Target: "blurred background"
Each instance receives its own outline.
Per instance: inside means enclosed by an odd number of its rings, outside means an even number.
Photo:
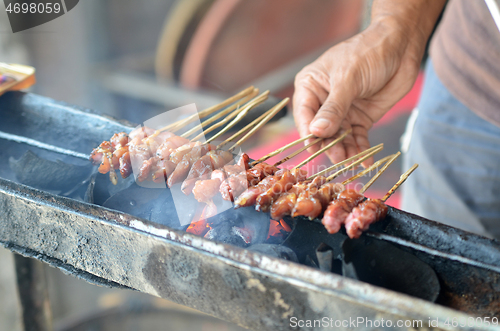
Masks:
[[[194,102],[200,111],[253,84],[262,91],[269,89],[274,96],[281,98],[293,96],[293,81],[296,73],[330,47],[362,30],[369,22],[370,0],[272,0],[179,0],[86,0],[80,2],[74,9],[55,20],[34,28],[13,34],[10,28],[5,10],[0,10],[0,61],[32,65],[36,68],[37,84],[32,88],[32,92],[93,110],[117,118],[140,123],[161,112]],[[107,289],[91,285],[46,266],[50,289],[50,295],[56,330],[238,330],[234,326],[169,302],[130,291]],[[385,149],[378,158],[399,151],[399,140],[410,112],[418,99],[422,79],[421,75],[411,92],[391,110],[370,133],[371,144],[385,143]],[[0,247],[0,331],[21,330],[11,253]],[[261,156],[298,138],[289,106],[289,114],[280,120],[265,127],[243,147],[253,157]],[[367,192],[369,196],[380,196],[396,182],[402,169],[393,165],[385,175],[384,181],[379,181]],[[398,208],[400,199],[396,194],[388,203]],[[315,159],[316,164],[330,164],[326,157]]]

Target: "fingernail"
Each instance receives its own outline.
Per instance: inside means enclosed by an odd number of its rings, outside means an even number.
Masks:
[[[321,118],[314,121],[313,120],[312,127],[314,127],[321,130],[325,129],[330,125],[330,121],[322,118]]]

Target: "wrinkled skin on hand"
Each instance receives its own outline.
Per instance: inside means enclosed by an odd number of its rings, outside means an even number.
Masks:
[[[408,0],[403,2],[385,0],[374,3],[374,11],[371,24],[367,29],[351,38],[331,48],[316,60],[298,73],[295,80],[295,91],[293,100],[295,123],[302,137],[311,133],[319,137],[330,138],[323,141],[323,146],[332,141],[346,130],[352,127],[352,132],[343,141],[327,151],[329,158],[336,163],[354,155],[369,148],[368,131],[386,112],[410,90],[416,80],[427,40],[444,2],[438,0],[433,2]],[[309,152],[316,152],[322,146],[316,145]],[[373,159],[369,159],[362,165],[367,166],[373,163]],[[386,12],[398,11],[397,15],[390,15]],[[388,6],[396,2],[398,6]]]

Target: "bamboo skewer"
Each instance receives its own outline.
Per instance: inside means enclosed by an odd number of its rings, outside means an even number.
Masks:
[[[279,154],[283,152],[289,148],[294,146],[308,139],[316,137],[312,134],[309,135],[304,137],[303,137],[284,146],[275,151],[272,152],[266,155],[261,158],[250,163],[250,166],[254,166],[259,163],[263,162],[274,156]]]
[[[241,110],[235,118],[221,130],[216,134],[206,141],[204,144],[208,144],[222,135],[239,122],[243,117],[247,115],[250,110],[254,107],[264,102],[267,98],[269,94],[269,91],[266,91],[259,96],[255,98],[250,102],[245,105],[243,110]]]
[[[170,129],[173,132],[175,132],[187,125],[198,119],[204,118],[205,117],[233,103],[250,94],[254,91],[254,87],[251,86],[231,97],[216,105],[210,107],[197,113],[190,116],[183,120],[176,126]],[[164,131],[163,128],[159,131]],[[164,129],[167,130],[169,129]]]
[[[232,151],[243,143],[252,135],[264,125],[282,109],[289,102],[289,98],[286,98],[273,107],[271,112],[266,116],[253,128],[250,131],[231,147],[227,150],[230,152]]]
[[[335,145],[341,141],[350,133],[351,133],[352,129],[349,129],[339,137],[318,151],[302,162],[298,165],[296,165],[293,169],[302,167],[302,166],[306,164],[321,154]]]
[[[382,150],[384,148],[381,146],[379,147],[374,148],[368,153],[366,153],[360,158],[351,164],[342,169],[339,170],[326,178],[326,182],[328,182],[334,179],[344,173],[357,166],[366,160]]]
[[[414,164],[410,169],[400,176],[400,178],[398,181],[388,192],[381,200],[383,202],[385,202],[400,186],[400,185],[404,183],[404,182],[418,166],[418,164]]]
[[[400,156],[401,152],[398,152],[378,171],[376,175],[371,178],[370,181],[365,184],[359,191],[360,194],[364,194],[365,191],[378,179],[393,162]]]
[[[251,86],[218,104],[205,109],[184,119],[178,121],[174,123],[168,125],[160,129],[155,131],[150,137],[154,138],[160,133],[167,130],[172,130],[170,131],[175,132],[199,118],[203,118],[211,114],[216,111],[221,109],[238,100],[252,93],[255,87]]]
[[[261,115],[246,126],[235,133],[217,146],[217,149],[219,149],[226,145],[228,143],[237,138],[237,137],[256,125],[269,114],[273,111],[274,107],[273,107]]]
[[[394,156],[396,154],[393,154],[385,157],[378,161],[374,163],[374,164],[355,175],[342,182],[343,185],[346,185],[352,182],[357,179],[362,177],[376,168],[377,168]]]
[[[355,155],[330,167],[315,174],[309,177],[308,179],[312,179],[316,177],[317,176],[322,175],[331,171],[352,161],[354,161],[359,158],[364,156],[369,153],[380,148],[380,152],[383,148],[383,144],[379,144]]]
[[[222,126],[226,124],[236,116],[242,113],[248,114],[248,109],[244,107],[243,107],[236,110],[230,114],[221,121],[217,123],[206,129],[190,140],[192,141],[196,141],[200,139],[205,136],[205,135]]]
[[[274,166],[276,167],[287,161],[296,156],[307,149],[319,142],[323,140],[325,138],[316,138],[314,141],[307,145],[294,152],[283,159],[275,163]]]
[[[249,94],[253,93],[254,89],[253,86],[248,88],[234,96],[227,99],[221,103],[217,105],[208,108],[196,114],[190,116],[183,121],[179,125],[175,127],[170,129],[173,134],[187,125],[197,120],[207,116],[225,107],[234,102],[235,102]]]
[[[232,116],[231,118],[237,115],[241,110],[239,107],[245,104],[251,100],[256,97],[259,91],[258,89],[254,89],[251,93],[236,103],[228,107],[224,110],[215,115],[193,128],[182,134],[181,137],[187,138],[189,136],[200,130],[219,119],[225,116],[230,113],[232,113],[227,117]],[[196,137],[202,136],[204,132]],[[191,140],[197,140],[195,137]],[[233,111],[236,109],[235,113]]]

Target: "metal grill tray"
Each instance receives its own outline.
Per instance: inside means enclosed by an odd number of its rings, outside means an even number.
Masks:
[[[425,326],[429,318],[441,320],[474,316],[500,316],[500,243],[456,229],[392,208],[387,218],[371,227],[366,236],[391,243],[415,255],[434,269],[439,278],[442,290],[436,304],[291,262],[270,257],[244,249],[215,242],[120,212],[68,198],[17,183],[9,165],[9,156],[20,157],[28,148],[43,157],[50,157],[52,153],[0,138],[0,242],[9,249],[44,261],[85,280],[103,285],[130,288],[171,300],[252,329],[267,330],[291,329],[289,318],[318,319],[325,317],[342,320],[360,317],[389,320],[410,319],[422,320]],[[71,105],[29,93],[10,92],[0,98],[0,131],[27,137],[63,148],[86,153],[116,132],[131,130],[132,124],[117,121]],[[56,154],[52,156],[78,166],[89,167],[80,159]],[[320,224],[309,222],[306,227],[320,238],[325,234]],[[318,244],[304,241],[304,251]]]

